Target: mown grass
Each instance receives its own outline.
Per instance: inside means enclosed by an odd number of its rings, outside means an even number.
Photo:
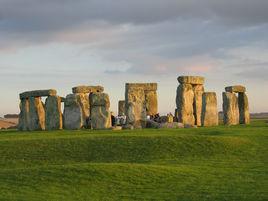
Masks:
[[[268,127],[264,120],[253,121],[252,126],[242,126],[189,129],[151,129],[128,131],[92,131],[88,130],[74,131],[32,132],[0,131],[0,200],[188,200],[268,200]]]

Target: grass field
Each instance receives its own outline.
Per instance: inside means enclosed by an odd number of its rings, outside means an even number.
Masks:
[[[153,129],[126,131],[92,131],[88,130],[74,131],[32,132],[0,131],[0,200],[6,201],[11,200],[53,200],[57,201],[74,200],[174,200],[183,201],[224,200],[228,201],[235,200],[239,201],[248,200],[268,200],[268,124],[263,120],[253,121],[251,126],[218,127],[212,128],[157,130]]]

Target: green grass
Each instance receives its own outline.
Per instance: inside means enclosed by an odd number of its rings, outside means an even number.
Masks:
[[[170,200],[189,201],[194,200],[198,201],[207,200],[268,200],[268,124],[263,120],[253,121],[251,126],[218,127],[191,129],[151,129],[128,131],[94,131],[86,130],[74,131],[32,132],[0,131],[0,200],[55,200],[59,201],[64,200]]]

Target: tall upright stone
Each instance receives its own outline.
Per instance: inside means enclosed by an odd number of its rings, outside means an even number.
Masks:
[[[130,125],[134,126],[134,128],[145,128],[146,126],[146,108],[145,95],[144,88],[142,87],[136,86],[134,87],[130,85],[126,84],[126,91],[125,96],[126,106],[125,104],[126,110],[126,123]]]
[[[121,116],[125,115],[125,100],[120,100],[118,103],[118,115]]]
[[[239,120],[240,124],[250,124],[250,118],[249,107],[248,98],[246,94],[247,93],[239,92],[238,95],[239,114]]]
[[[75,94],[77,98],[77,100],[82,110],[83,123],[83,127],[87,128],[88,127],[88,123],[90,118],[90,107],[89,98],[89,94],[83,93],[78,93],[76,94]]]
[[[23,98],[22,100],[21,98],[20,105],[20,111],[19,118],[18,129],[21,131],[27,131],[28,129],[28,123],[30,118],[29,113],[29,99],[27,98]]]
[[[78,96],[75,94],[69,94],[68,96],[67,94],[64,104],[64,115],[63,113],[64,119],[64,128],[67,129],[73,130],[77,129],[81,129],[83,126],[83,114],[82,109],[80,105],[78,100]]]
[[[195,85],[193,86],[194,96],[194,101],[193,106],[195,121],[195,125],[200,126],[201,126],[201,122],[202,106],[202,96],[204,92],[204,86],[202,85]]]
[[[144,91],[145,95],[145,99],[146,109],[146,114],[149,115],[154,115],[158,113],[158,106],[157,91],[155,90],[146,90]]]
[[[202,101],[202,95],[204,91],[204,77],[198,76],[179,76],[177,79],[180,84],[177,89],[176,103],[177,109],[177,113],[175,117],[178,121],[178,122],[186,124],[193,125],[201,126]]]
[[[223,95],[223,120],[225,125],[235,125],[239,124],[239,112],[238,103],[238,99],[235,93],[227,92],[223,92],[222,97]]]
[[[46,116],[45,120],[46,126],[46,130],[55,130],[62,129],[63,127],[63,121],[61,107],[61,101],[62,103],[61,97],[57,96],[48,96],[45,103],[45,109],[46,113],[45,116]]]
[[[201,122],[202,126],[217,126],[218,124],[218,116],[217,101],[217,97],[215,92],[204,92],[202,96],[202,109]]]
[[[45,113],[44,106],[42,102],[40,97],[30,97],[29,100],[29,117],[31,118],[28,118],[28,130],[30,131],[41,130],[45,130]]]
[[[110,102],[108,94],[104,93],[91,93],[89,96],[91,108],[91,114],[90,112],[91,122],[91,127],[94,129],[106,129],[111,128],[111,114],[109,110],[110,106]]]
[[[191,84],[180,84],[177,89],[177,93],[176,102],[178,114],[178,122],[180,122],[186,124],[194,125],[195,123],[194,112],[193,108],[194,100],[194,93],[193,88]]]

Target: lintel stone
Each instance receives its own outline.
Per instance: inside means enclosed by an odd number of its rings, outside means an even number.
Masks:
[[[225,88],[226,93],[227,92],[229,92],[234,93],[232,92],[237,93],[245,93],[246,92],[246,88],[244,86],[240,85],[237,85],[233,86],[229,86]]]
[[[105,89],[101,86],[88,86],[80,85],[82,86],[77,86],[72,88],[72,92],[75,93],[90,93],[103,92],[104,90]]]
[[[24,92],[19,95],[20,96],[20,100],[21,99],[32,97],[36,97],[49,96],[55,96],[57,95],[57,91],[54,89],[48,89],[46,90],[40,90],[28,91]]]
[[[157,83],[126,83],[126,89],[133,88],[143,88],[144,91],[156,91],[157,89]]]
[[[191,84],[196,85],[194,84],[202,85],[204,84],[205,78],[200,76],[179,76],[177,79],[180,84]]]

